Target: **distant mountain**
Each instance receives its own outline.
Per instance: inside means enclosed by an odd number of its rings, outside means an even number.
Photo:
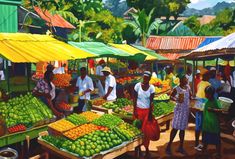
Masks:
[[[188,16],[186,17],[194,15],[198,16],[207,15],[216,15],[216,13],[218,13],[220,11],[225,9],[226,8],[234,8],[235,10],[235,2],[227,3],[229,2],[220,2],[218,3],[214,6],[210,8],[206,8],[201,10],[193,9],[195,8],[187,8],[182,14],[182,16]]]

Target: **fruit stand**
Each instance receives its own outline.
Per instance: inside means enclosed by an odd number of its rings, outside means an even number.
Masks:
[[[18,97],[10,99],[6,102],[1,102],[0,104],[1,124],[1,128],[0,147],[19,142],[26,140],[26,136],[29,136],[31,139],[37,137],[38,133],[39,132],[47,129],[47,124],[55,120],[55,118],[53,115],[51,110],[43,103],[35,97],[31,96],[33,95],[29,93],[25,95],[21,95]]]
[[[53,153],[59,155],[61,155],[66,158],[86,158],[90,157],[95,158],[113,158],[133,149],[135,147],[142,144],[142,134],[139,129],[130,124],[126,123],[120,118],[116,116],[109,114],[100,115],[90,111],[79,114],[75,113],[65,118],[48,125],[48,132],[40,133],[43,134],[38,139],[38,143],[49,153]]]

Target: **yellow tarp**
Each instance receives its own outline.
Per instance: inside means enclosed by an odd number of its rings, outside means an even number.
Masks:
[[[146,53],[138,49],[136,49],[136,48],[126,44],[114,44],[110,43],[108,44],[114,47],[129,53],[130,54],[134,55],[138,53],[142,53],[142,54],[146,55],[146,59],[144,60],[157,60],[157,58]]]
[[[0,33],[0,54],[9,60],[16,63],[23,62],[29,62],[52,61],[59,60],[78,59],[90,57],[93,57],[94,55],[79,49],[60,41],[55,39],[50,36],[46,35],[31,34],[21,33]]]

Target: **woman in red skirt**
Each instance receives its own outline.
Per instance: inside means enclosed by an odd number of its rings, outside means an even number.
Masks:
[[[153,85],[149,84],[149,82],[151,78],[151,72],[145,70],[143,78],[143,82],[140,82],[135,85],[134,90],[134,118],[137,119],[141,120],[142,124],[143,123],[146,117],[147,117],[150,122],[152,119],[153,101],[155,91],[155,87]],[[147,134],[144,134],[144,139],[143,144],[146,150],[146,152],[145,156],[148,156],[149,154],[149,146],[150,140]],[[139,147],[135,150],[141,152],[140,147]],[[143,129],[143,124],[142,127]]]

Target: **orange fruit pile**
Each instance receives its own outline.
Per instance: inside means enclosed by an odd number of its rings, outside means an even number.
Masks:
[[[99,106],[103,105],[106,101],[103,99],[96,99],[92,101],[92,105]]]
[[[91,122],[96,119],[100,117],[101,116],[96,113],[89,111],[86,112],[84,112],[79,115],[86,117],[85,118],[90,122]]]
[[[82,125],[78,127],[72,129],[62,134],[65,136],[70,139],[75,140],[78,138],[90,133],[94,132],[92,131],[100,130],[99,126],[92,124],[86,124]]]
[[[53,81],[52,81],[55,86],[58,87],[63,88],[64,87],[68,87],[70,84],[71,79],[72,79],[70,74],[55,74],[54,77]]]

